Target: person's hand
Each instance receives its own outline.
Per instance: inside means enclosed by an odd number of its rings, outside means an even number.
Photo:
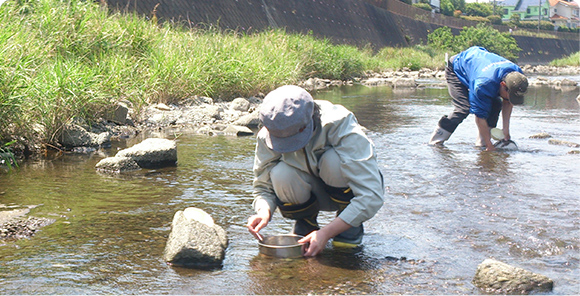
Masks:
[[[327,243],[330,238],[326,235],[324,231],[318,230],[319,231],[314,231],[309,234],[305,237],[299,240],[298,243],[304,244],[303,249],[303,256],[308,257],[316,256],[325,248]]]
[[[258,213],[258,214],[250,216],[248,219],[247,227],[249,231],[252,235],[258,239],[260,239],[260,237],[258,233],[261,229],[267,226],[271,216],[269,210],[263,210]]]

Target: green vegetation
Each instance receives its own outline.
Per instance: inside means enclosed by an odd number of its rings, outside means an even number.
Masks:
[[[508,37],[486,27],[464,28],[467,33],[455,38],[450,31],[437,29],[429,38],[431,44],[406,48],[386,48],[376,51],[368,47],[361,49],[353,46],[332,44],[329,40],[318,39],[311,35],[290,34],[282,30],[273,30],[252,34],[212,29],[191,29],[145,19],[133,14],[112,14],[93,1],[73,0],[15,0],[4,2],[0,7],[0,85],[0,152],[5,163],[13,147],[36,147],[40,144],[56,146],[63,126],[75,118],[81,118],[91,123],[111,112],[117,100],[131,101],[137,112],[144,106],[156,102],[177,103],[194,95],[200,95],[227,100],[240,96],[248,97],[260,92],[265,93],[280,85],[294,83],[313,77],[344,80],[363,76],[368,70],[377,72],[400,69],[442,68],[444,52],[455,53],[472,45],[488,46],[512,57],[517,55],[517,49]],[[485,44],[474,42],[484,40]]]
[[[456,53],[472,46],[480,46],[484,47],[490,51],[513,61],[517,59],[518,54],[521,50],[518,46],[514,38],[508,33],[501,33],[489,25],[485,24],[479,24],[475,27],[464,27],[459,36],[454,36],[448,27],[443,27],[436,29],[433,33],[428,36],[429,45],[435,48],[445,50],[450,50]]]
[[[75,0],[61,1],[49,0],[27,1],[6,1],[0,8],[0,20],[3,25],[0,31],[0,143],[10,142],[15,134],[35,143],[56,144],[63,125],[77,116],[91,122],[111,111],[116,100],[129,100],[137,108],[156,102],[176,102],[194,95],[202,95],[228,100],[238,96],[248,96],[268,91],[282,84],[294,83],[310,77],[345,79],[363,75],[366,70],[382,71],[392,67],[420,68],[423,61],[412,54],[374,55],[372,50],[343,45],[335,46],[328,40],[317,39],[310,35],[288,34],[280,29],[248,35],[235,32],[222,32],[215,29],[191,30],[165,24],[161,25],[135,15],[111,14],[94,2]],[[429,56],[427,60],[443,60],[439,57]],[[392,60],[405,55],[402,61]]]
[[[580,52],[576,52],[570,56],[555,60],[550,63],[551,66],[559,66],[557,67],[566,66],[573,66],[580,67]]]

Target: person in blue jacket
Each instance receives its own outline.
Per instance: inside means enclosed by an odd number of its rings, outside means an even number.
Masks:
[[[476,116],[475,120],[479,133],[476,145],[485,147],[486,151],[494,151],[495,147],[491,141],[490,129],[496,127],[501,111],[504,140],[510,140],[510,118],[514,104],[522,104],[524,95],[528,87],[528,81],[520,67],[505,58],[490,52],[484,48],[474,46],[450,58],[447,62],[445,73],[449,91],[454,108],[450,115],[443,116],[438,122],[438,126],[432,134],[429,144],[433,145],[440,144],[449,139],[459,124],[471,113]]]

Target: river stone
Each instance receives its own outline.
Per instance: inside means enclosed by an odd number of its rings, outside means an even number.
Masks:
[[[73,147],[88,146],[99,146],[110,141],[111,135],[109,132],[105,132],[97,134],[89,132],[84,128],[79,125],[75,124],[68,124],[64,126],[60,139],[60,142],[63,146],[71,148]]]
[[[233,100],[230,105],[230,109],[233,110],[245,112],[249,111],[250,103],[247,99],[243,98],[240,97]]]
[[[138,170],[142,168],[130,157],[108,157],[103,159],[96,164],[96,169],[103,172],[120,173]]]
[[[257,110],[251,113],[247,114],[246,114],[237,119],[233,124],[235,125],[244,126],[251,128],[254,127],[254,128],[258,127],[260,123],[259,116],[259,110]]]
[[[494,294],[528,294],[531,292],[548,292],[552,290],[553,286],[553,281],[549,278],[543,275],[533,273],[524,269],[511,266],[505,263],[491,259],[487,259],[478,265],[476,273],[473,282],[478,288],[482,289],[485,293]]]
[[[580,147],[580,144],[572,142],[561,140],[555,139],[551,139],[547,142],[550,144],[555,145],[560,145],[567,146],[571,147],[576,148]]]
[[[190,207],[182,211],[176,212],[173,219],[170,233],[165,248],[163,257],[165,261],[175,266],[195,268],[212,268],[221,266],[225,256],[225,251],[228,245],[228,240],[225,230],[215,223],[212,217],[204,211],[198,208]]]
[[[250,136],[254,134],[252,130],[245,126],[232,125],[228,125],[223,131],[224,135],[235,136],[239,137],[244,136]]]
[[[551,138],[551,135],[547,133],[543,132],[541,133],[535,134],[530,136],[529,138],[536,139],[542,139]]]
[[[116,154],[116,157],[127,157],[132,158],[141,168],[158,168],[168,166],[175,166],[177,162],[177,149],[176,142],[171,140],[158,138],[148,138],[140,143],[129,148],[121,150]]]

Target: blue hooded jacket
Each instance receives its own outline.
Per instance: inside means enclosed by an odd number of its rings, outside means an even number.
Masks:
[[[490,113],[492,105],[492,100],[499,97],[500,83],[505,75],[513,71],[517,71],[523,74],[522,69],[512,62],[496,54],[489,52],[485,48],[473,46],[458,54],[453,61],[453,69],[458,78],[469,90],[470,113],[474,114],[478,117],[487,119]]]

